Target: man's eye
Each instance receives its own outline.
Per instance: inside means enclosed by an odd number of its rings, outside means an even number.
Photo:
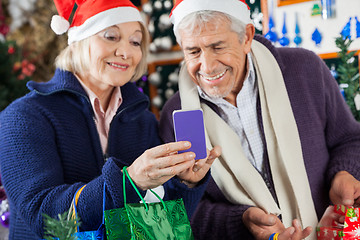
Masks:
[[[198,49],[197,51],[192,51],[188,53],[191,55],[195,55],[199,53]]]

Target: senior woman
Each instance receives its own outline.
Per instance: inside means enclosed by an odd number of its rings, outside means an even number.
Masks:
[[[206,158],[195,162],[194,153],[190,152],[180,154],[176,152],[190,148],[190,142],[171,143],[162,145],[157,133],[157,122],[153,114],[148,111],[148,100],[130,81],[138,79],[146,70],[146,56],[149,37],[136,7],[128,0],[108,1],[104,0],[88,1],[76,1],[77,6],[71,25],[67,21],[70,17],[75,1],[55,1],[60,16],[53,17],[52,28],[58,34],[68,31],[68,40],[69,46],[62,51],[56,60],[56,70],[52,79],[46,83],[29,82],[30,93],[15,101],[0,113],[0,159],[2,179],[9,200],[11,213],[10,226],[10,239],[39,239],[43,234],[43,213],[53,217],[68,210],[75,192],[82,186],[86,185],[79,198],[77,209],[82,222],[81,230],[95,230],[101,223],[103,186],[106,181],[106,208],[116,208],[124,206],[122,186],[122,167],[127,165],[129,174],[144,197],[147,190],[162,185],[165,200],[183,198],[188,214],[191,215],[202,195],[208,178],[208,171],[213,161],[219,154],[219,149],[213,148]],[[140,202],[139,198],[127,181],[127,202]]]

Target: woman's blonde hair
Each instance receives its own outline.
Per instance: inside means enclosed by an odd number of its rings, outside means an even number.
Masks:
[[[73,43],[62,50],[55,60],[55,64],[56,68],[57,68],[75,73],[83,73],[89,71],[90,63],[90,54],[89,50],[90,48],[89,42],[90,44],[89,38]],[[142,57],[138,65],[135,70],[134,74],[130,80],[131,81],[135,81],[139,79],[143,75],[147,72],[147,59],[149,47],[149,43],[150,37],[147,29],[142,22],[139,22],[143,36],[140,47],[142,52]]]

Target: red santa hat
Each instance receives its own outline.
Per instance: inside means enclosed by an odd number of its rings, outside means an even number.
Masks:
[[[204,10],[209,10],[222,12],[230,15],[241,21],[246,24],[251,23],[250,13],[250,9],[244,0],[176,0],[173,8],[170,14],[170,19],[174,26],[174,31],[176,31],[178,25],[184,17],[191,13]]]
[[[51,28],[56,34],[60,35],[68,31],[68,44],[82,40],[95,34],[110,26],[122,23],[137,21],[143,22],[142,18],[139,11],[130,0],[54,0],[54,2],[58,11],[59,15],[53,15],[51,22]],[[76,9],[70,25],[69,21],[70,17],[74,8],[76,3]]]

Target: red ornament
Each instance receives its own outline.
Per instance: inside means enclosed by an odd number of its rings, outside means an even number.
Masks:
[[[14,47],[10,45],[8,49],[8,53],[10,54],[14,54],[15,52],[15,48]]]

